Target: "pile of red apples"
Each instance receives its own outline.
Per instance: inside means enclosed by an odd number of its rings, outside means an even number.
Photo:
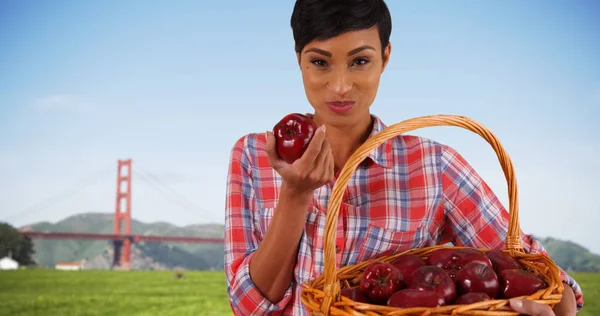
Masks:
[[[502,250],[492,250],[485,253],[471,248],[442,248],[432,251],[426,259],[413,254],[402,255],[391,262],[375,261],[369,264],[360,276],[360,286],[341,289],[341,295],[358,302],[404,308],[421,307],[433,308],[448,305],[470,304],[495,299],[508,299],[521,296],[527,296],[547,287],[545,280],[538,275],[522,267],[517,261]]]

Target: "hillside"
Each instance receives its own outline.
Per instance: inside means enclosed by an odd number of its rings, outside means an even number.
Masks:
[[[132,268],[144,270],[152,269],[156,270],[171,269],[215,270],[223,270],[223,257],[224,247],[220,245],[187,244],[177,243],[138,243],[132,247]],[[56,262],[85,260],[85,268],[102,269],[110,268],[112,257],[112,245],[104,241],[54,240],[34,240],[36,254],[34,258],[40,265],[53,267]],[[600,272],[600,256],[592,253],[584,247],[575,243],[550,237],[540,239],[551,256],[558,265],[569,271],[588,272]],[[93,213],[86,213],[72,216],[55,223],[43,222],[25,226],[31,230],[46,232],[82,232],[111,234],[113,229],[113,214]],[[146,223],[133,220],[131,229],[136,234],[223,238],[224,226],[216,224],[194,224],[181,227],[164,222]]]
[[[177,243],[137,243],[132,248],[132,267],[138,269],[183,269],[206,270],[223,270],[223,253],[224,249],[222,245],[189,244]],[[73,240],[34,240],[35,252],[34,258],[40,265],[52,267],[58,262],[65,261],[76,261],[85,260],[86,268],[109,269],[112,258],[112,244],[105,241]],[[41,232],[79,232],[113,234],[113,214],[103,213],[85,213],[72,216],[55,223],[42,222],[20,227]],[[216,224],[195,224],[182,227],[163,222],[145,223],[132,219],[132,234],[219,238],[223,238],[224,226]]]
[[[592,253],[588,249],[570,241],[566,241],[550,237],[542,238],[541,241],[551,258],[561,267],[566,270],[582,272],[600,272],[600,256]]]

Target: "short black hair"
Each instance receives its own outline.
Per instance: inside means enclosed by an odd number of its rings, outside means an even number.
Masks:
[[[388,7],[383,0],[296,0],[291,19],[291,26],[295,43],[295,49],[298,53],[302,51],[307,44],[314,40],[325,40],[349,31],[368,29],[374,26],[377,26],[381,43],[382,50],[389,44],[389,40],[392,28],[391,16]]]

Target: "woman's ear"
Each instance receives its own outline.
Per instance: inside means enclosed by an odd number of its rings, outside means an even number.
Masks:
[[[300,69],[301,67],[301,54],[298,52],[296,52],[297,62]]]
[[[383,73],[389,61],[391,53],[392,45],[393,44],[389,43],[388,44],[384,50],[382,57],[383,58],[383,62],[382,73]]]

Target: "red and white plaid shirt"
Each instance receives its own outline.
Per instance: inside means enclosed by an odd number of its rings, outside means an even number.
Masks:
[[[337,236],[337,267],[352,265],[387,252],[448,243],[494,249],[503,248],[508,225],[509,215],[495,195],[470,165],[452,148],[421,137],[402,135],[389,140],[371,152],[368,158],[357,168],[348,184],[338,219]],[[249,276],[249,262],[267,231],[277,204],[282,179],[270,166],[265,149],[265,134],[249,134],[238,140],[232,150],[227,182],[225,248],[225,269],[230,303],[235,315],[306,315],[307,311],[300,300],[301,284],[322,274],[324,269],[324,238],[326,211],[333,185],[325,185],[315,191],[308,210],[304,231],[300,243],[293,279],[282,300],[272,303],[260,293]],[[525,252],[546,254],[545,249],[532,235],[521,234]],[[561,277],[575,291],[578,310],[583,306],[582,290],[574,280],[562,270]],[[374,115],[374,123],[371,136],[381,131],[386,126]]]

